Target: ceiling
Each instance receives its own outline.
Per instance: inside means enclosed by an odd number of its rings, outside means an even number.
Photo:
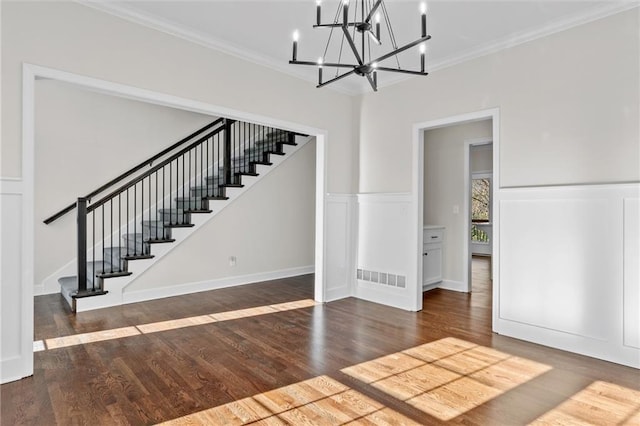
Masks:
[[[307,80],[314,86],[317,82],[317,71],[315,67],[298,66],[288,64],[292,54],[292,32],[297,29],[300,33],[298,60],[316,61],[324,51],[329,34],[329,29],[314,29],[316,10],[315,0],[274,1],[270,0],[145,1],[135,0],[84,3],[133,21],[158,29]],[[600,18],[625,9],[638,6],[638,2],[620,1],[526,1],[522,0],[502,1],[448,1],[428,1],[427,29],[432,38],[427,43],[427,71],[434,72],[448,66]],[[385,0],[386,6],[397,44],[401,46],[418,38],[420,31],[419,0]],[[334,89],[351,94],[369,92],[371,88],[365,78],[353,75],[318,90]],[[417,70],[419,66],[419,51],[415,47],[399,56],[401,67]],[[378,81],[381,88],[407,78],[430,78],[378,72]],[[322,0],[323,23],[332,21],[340,5],[340,1]],[[335,31],[325,61],[338,59],[341,33]],[[382,34],[383,44],[378,54],[387,53],[390,45],[383,22]],[[345,44],[342,59],[352,63],[353,57]],[[335,75],[335,69],[327,68],[324,72],[325,81]],[[385,61],[384,66],[395,66],[395,57]],[[350,10],[355,6],[355,0],[351,0]]]

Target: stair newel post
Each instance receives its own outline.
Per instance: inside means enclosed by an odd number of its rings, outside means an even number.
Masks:
[[[87,208],[88,198],[80,197],[77,201],[77,266],[78,288],[78,293],[86,292],[87,288]]]
[[[231,178],[232,174],[231,165],[231,121],[225,118],[224,131],[224,184],[231,184]]]

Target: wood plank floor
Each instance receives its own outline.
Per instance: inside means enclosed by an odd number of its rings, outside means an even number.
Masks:
[[[473,263],[473,291],[470,295],[436,289],[424,294],[424,311],[410,313],[351,298],[322,305],[313,303],[313,275],[183,296],[71,315],[58,295],[36,297],[35,338],[42,341],[43,350],[35,353],[35,376],[0,386],[0,423],[4,425],[25,424],[41,425],[250,424],[457,424],[476,425],[567,424],[640,424],[640,372],[634,369],[491,334],[491,283],[488,277],[488,259],[477,258]]]

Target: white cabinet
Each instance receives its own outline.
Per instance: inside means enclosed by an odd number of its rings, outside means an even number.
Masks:
[[[442,281],[443,257],[444,232],[445,228],[442,226],[425,226],[423,233],[423,286],[434,284]]]

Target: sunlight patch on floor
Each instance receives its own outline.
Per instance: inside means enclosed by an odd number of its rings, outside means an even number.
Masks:
[[[224,424],[225,425],[267,424],[280,425],[341,425],[354,423],[366,425],[420,425],[414,421],[341,383],[326,376],[320,376],[223,405],[175,419],[162,424],[167,426]]]
[[[602,425],[608,424],[615,425],[640,425],[640,391],[634,390],[608,382],[596,381],[581,391],[572,396],[560,405],[537,419],[530,424],[537,425],[561,424]]]
[[[318,303],[310,299],[304,299],[295,301],[224,312],[145,324],[119,328],[46,339],[34,342],[34,351],[50,350],[60,348],[123,338],[137,335],[153,333],[212,323],[271,314],[315,306]]]
[[[510,355],[499,351],[454,338],[446,338],[343,369],[342,372],[374,387],[432,416],[444,421],[450,420],[501,395],[507,391],[532,379],[550,370],[550,366]]]

